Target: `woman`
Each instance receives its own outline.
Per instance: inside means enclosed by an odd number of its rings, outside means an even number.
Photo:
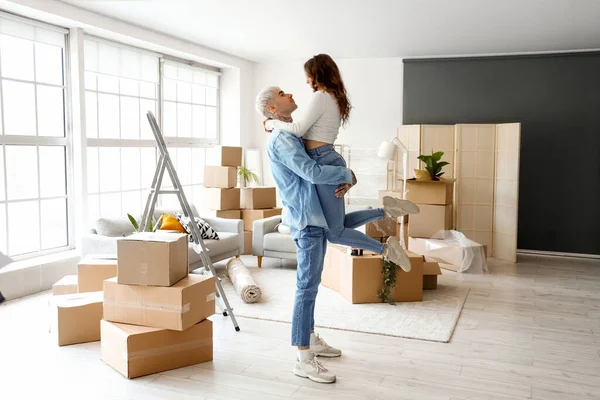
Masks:
[[[320,54],[308,60],[304,65],[308,85],[313,89],[313,93],[302,119],[291,122],[272,120],[265,121],[265,129],[269,131],[276,129],[287,131],[303,138],[308,155],[320,165],[346,166],[345,160],[335,150],[333,145],[339,132],[339,128],[347,123],[352,108],[338,67],[328,54]],[[418,207],[409,201],[385,197],[383,201],[384,208],[354,212],[346,214],[343,196],[350,186],[317,185],[317,191],[329,229],[327,235],[328,241],[347,246],[366,249],[382,255],[385,259],[399,265],[404,271],[410,271],[410,260],[395,237],[390,237],[385,244],[381,243],[354,229],[372,221],[384,219],[386,215],[392,218],[397,218],[404,215],[418,213]]]

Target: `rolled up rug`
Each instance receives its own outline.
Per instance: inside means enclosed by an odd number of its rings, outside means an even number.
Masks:
[[[233,258],[226,264],[226,269],[230,279],[235,289],[241,297],[244,302],[249,303],[254,303],[259,301],[261,296],[261,289],[257,286],[248,269],[241,260],[237,258]]]

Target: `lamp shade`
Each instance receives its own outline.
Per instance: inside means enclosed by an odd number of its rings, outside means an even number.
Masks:
[[[395,159],[396,155],[397,147],[396,145],[392,143],[387,141],[383,141],[380,145],[378,151],[377,156],[382,159],[389,160],[387,161],[392,161]]]

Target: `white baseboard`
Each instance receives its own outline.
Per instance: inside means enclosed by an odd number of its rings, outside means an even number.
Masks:
[[[573,253],[557,252],[544,251],[526,250],[519,250],[516,252],[520,255],[530,255],[546,257],[563,258],[574,258],[579,259],[600,260],[600,255],[586,254]]]
[[[81,258],[78,252],[74,251],[66,252],[24,261],[11,264],[0,270],[0,291],[7,300],[15,299],[21,297],[33,294],[50,289],[50,287],[64,276],[77,273],[77,264]]]

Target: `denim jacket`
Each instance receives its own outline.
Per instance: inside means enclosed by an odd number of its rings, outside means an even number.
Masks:
[[[267,152],[272,173],[278,188],[283,205],[288,209],[283,215],[283,224],[300,231],[307,226],[314,226],[327,228],[327,223],[314,184],[328,184],[333,185],[352,182],[352,172],[347,168],[336,166],[319,165],[307,155],[304,145],[303,140],[288,132],[273,129],[268,142]]]

